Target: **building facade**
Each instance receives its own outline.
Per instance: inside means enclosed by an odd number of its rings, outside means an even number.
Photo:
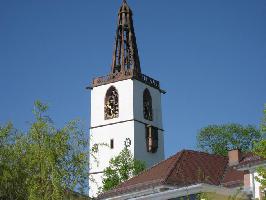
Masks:
[[[137,176],[121,184],[114,189],[100,195],[98,199],[127,200],[131,199],[160,200],[247,200],[264,200],[266,197],[266,188],[262,188],[255,178],[257,176],[256,172],[257,166],[262,166],[266,167],[266,160],[263,159],[251,153],[242,153],[238,150],[229,151],[227,157],[189,150],[183,150],[156,165]]]
[[[161,90],[159,81],[143,74],[141,70],[132,16],[132,11],[124,0],[119,10],[115,42],[110,73],[106,76],[95,78],[93,81],[91,93],[91,112],[90,147],[97,147],[96,157],[90,157],[90,196],[97,196],[99,189],[102,185],[102,177],[104,169],[109,166],[110,159],[118,155],[125,147],[129,148],[135,159],[145,161],[148,168],[156,164],[164,159],[164,140],[162,120],[161,99],[161,94],[165,92]]]

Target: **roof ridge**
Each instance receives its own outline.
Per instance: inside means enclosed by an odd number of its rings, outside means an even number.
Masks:
[[[225,166],[223,170],[223,174],[220,180],[219,185],[221,185],[222,184],[225,177],[226,173],[229,169],[230,168],[229,164],[229,160],[227,156],[227,161]]]
[[[165,179],[161,182],[166,183],[169,177],[172,173],[175,168],[175,167],[178,163],[185,153],[185,152],[189,152],[186,150],[181,150],[183,151],[179,152],[179,154],[176,160],[172,166],[172,167],[167,174],[165,178]]]
[[[204,154],[210,156],[222,157],[225,158],[229,156],[227,156],[219,155],[214,153],[210,153],[202,151],[192,150],[184,150],[186,151],[200,154]]]
[[[136,176],[136,177],[139,176],[144,173],[150,171],[154,168],[163,163],[171,159],[179,154],[180,154],[184,151],[186,150],[181,150],[183,151],[180,151],[173,155],[164,160],[160,161],[162,162],[157,163],[151,167],[146,169]]]
[[[133,179],[142,175],[143,174],[152,170],[159,165],[160,165],[169,160],[177,156],[177,157],[174,163],[171,167],[171,169],[170,169],[164,179],[160,182],[165,183],[171,174],[177,164],[185,152],[188,152],[198,154],[202,154],[210,156],[220,157],[223,158],[227,158],[227,156],[223,156],[215,154],[211,154],[206,152],[199,151],[186,149],[184,149],[182,150],[162,161],[156,164],[151,167],[144,170],[139,174],[137,176],[133,177]],[[123,185],[123,183],[117,186],[118,188],[121,185]],[[224,172],[225,174],[225,169]]]
[[[153,170],[156,167],[164,163],[173,158],[177,156],[177,160],[179,160],[178,158],[181,156],[177,154],[183,154],[181,153],[187,150],[183,150],[181,151],[180,151],[166,159],[161,161],[161,162],[158,163],[149,168],[147,168],[140,173],[138,175],[131,178],[128,180],[134,179],[140,176],[141,176],[141,175]],[[113,189],[116,189],[117,187],[117,189],[121,187],[119,186],[123,186],[124,182],[118,185],[118,186]],[[163,180],[159,182],[163,182],[167,179],[161,178],[163,179],[156,179],[159,180]],[[175,166],[176,164],[176,160],[174,165]],[[168,172],[167,175],[166,177],[168,177]],[[170,176],[170,173],[169,174]]]

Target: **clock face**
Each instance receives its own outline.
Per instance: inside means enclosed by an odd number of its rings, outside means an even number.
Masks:
[[[126,138],[125,142],[124,143],[126,148],[127,146],[127,148],[131,146],[131,142],[130,138]]]

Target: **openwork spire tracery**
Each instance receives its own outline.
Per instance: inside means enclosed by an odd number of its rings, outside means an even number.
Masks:
[[[128,79],[133,79],[138,80],[142,82],[147,85],[160,90],[160,92],[164,93],[164,91],[160,89],[160,82],[146,75],[142,74],[140,64],[137,45],[136,42],[136,38],[134,30],[132,15],[133,15],[131,10],[127,4],[125,0],[123,0],[122,6],[120,8],[118,14],[118,22],[116,31],[116,35],[113,53],[111,71],[108,75],[100,77],[94,78],[93,81],[92,86],[95,87]]]
[[[140,63],[139,59],[137,46],[132,17],[132,12],[125,0],[124,0],[121,7],[120,7],[118,15],[118,22],[117,27],[115,44],[112,61],[112,73],[115,73],[128,70],[128,69],[132,69],[135,73],[141,73]]]

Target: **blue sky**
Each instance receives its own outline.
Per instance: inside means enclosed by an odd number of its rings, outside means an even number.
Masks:
[[[196,149],[196,135],[199,129],[210,124],[219,124],[232,122],[258,125],[262,118],[263,106],[266,100],[266,0],[260,0],[159,0],[127,0],[134,13],[134,22],[142,70],[146,74],[161,81],[161,87],[167,91],[162,103],[165,134],[165,143],[166,157],[182,149]],[[105,75],[110,71],[110,67],[115,33],[117,12],[122,0],[34,0],[0,0],[0,88],[1,93],[0,104],[0,125],[8,121],[13,121],[16,127],[26,130],[32,117],[33,100],[40,99],[50,105],[50,114],[58,126],[62,126],[71,119],[82,118],[89,127],[90,93],[84,89],[90,84],[93,77]]]

